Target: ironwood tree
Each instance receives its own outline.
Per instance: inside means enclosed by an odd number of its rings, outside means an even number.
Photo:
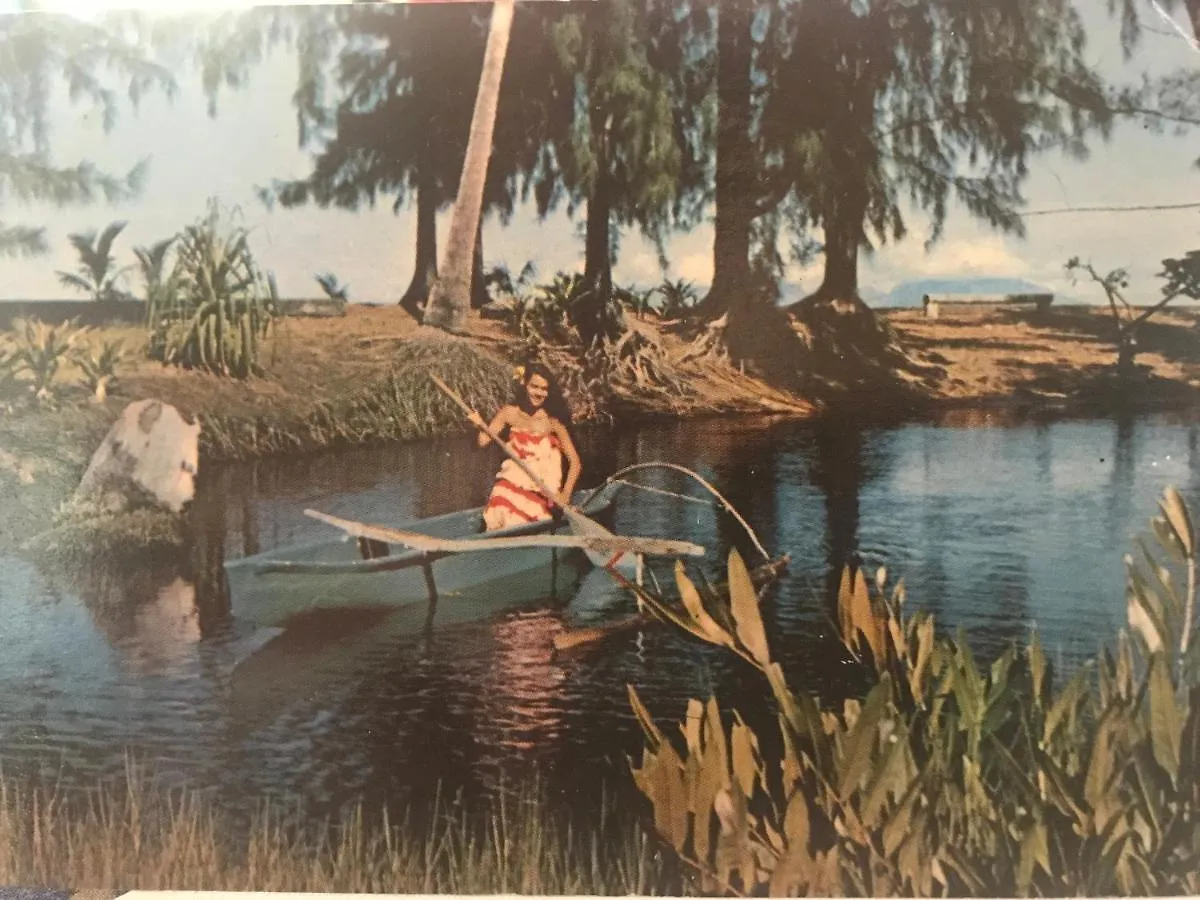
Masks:
[[[64,164],[53,153],[50,109],[53,97],[64,87],[71,101],[95,111],[106,130],[111,129],[126,101],[135,110],[141,97],[153,89],[174,96],[175,80],[154,58],[146,43],[112,19],[88,23],[68,15],[38,12],[31,4],[21,3],[16,12],[0,16],[0,256],[29,256],[44,253],[48,248],[44,227],[12,220],[14,208],[49,203],[61,207],[130,199],[140,191],[148,165],[144,160],[124,174],[107,172],[86,161]]]
[[[622,316],[613,301],[612,271],[622,228],[639,228],[661,251],[668,230],[699,217],[694,194],[704,182],[704,93],[696,76],[701,64],[688,55],[679,37],[693,26],[674,4],[602,0],[553,23],[549,30],[558,54],[558,80],[571,82],[573,96],[567,128],[559,130],[553,152],[559,166],[542,174],[543,179],[560,179],[561,190],[543,192],[553,201],[538,210],[544,214],[565,196],[570,214],[585,206],[584,270],[581,294],[571,316],[585,344],[616,337],[622,329]]]
[[[1085,28],[1072,0],[1016,0],[1007,4],[942,2],[910,4],[884,0],[856,4],[843,0],[800,0],[783,8],[778,40],[768,45],[762,64],[771,88],[763,107],[764,152],[778,156],[803,209],[802,225],[822,231],[824,272],[818,289],[791,308],[822,346],[852,360],[868,361],[885,347],[886,338],[858,293],[860,254],[885,241],[903,239],[909,231],[902,204],[914,205],[929,223],[928,247],[940,239],[952,203],[1003,232],[1024,235],[1022,187],[1034,155],[1057,148],[1082,159],[1092,133],[1108,137],[1112,121],[1110,88],[1085,60]]]

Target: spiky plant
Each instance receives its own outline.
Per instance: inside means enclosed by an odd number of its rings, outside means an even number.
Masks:
[[[98,355],[88,350],[80,349],[75,356],[75,361],[84,376],[85,382],[91,391],[96,402],[103,402],[106,398],[109,390],[116,381],[116,368],[123,361],[125,354],[122,341],[106,341]]]
[[[98,234],[94,231],[69,234],[68,239],[78,256],[79,262],[74,272],[57,271],[58,281],[65,287],[76,290],[99,302],[117,299],[123,294],[117,285],[131,266],[119,267],[112,251],[115,241],[128,223],[122,221],[111,223]]]
[[[210,201],[208,214],[182,232],[174,273],[174,291],[160,312],[147,349],[150,356],[168,364],[242,378],[258,373],[260,347],[278,308],[278,294],[273,276],[264,276],[253,259],[245,228],[224,225],[222,211],[217,201]]]
[[[37,319],[26,319],[19,323],[17,330],[18,338],[15,352],[9,360],[15,376],[28,375],[28,387],[38,401],[51,402],[55,396],[55,379],[63,362],[70,358],[80,339],[85,335],[87,330],[77,328],[77,320],[73,319],[60,325],[49,325]]]

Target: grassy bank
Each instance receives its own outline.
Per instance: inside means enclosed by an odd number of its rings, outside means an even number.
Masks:
[[[469,894],[518,893],[583,895],[678,894],[688,888],[685,881],[671,874],[647,833],[603,811],[599,820],[572,824],[550,809],[536,787],[526,787],[474,814],[453,803],[440,803],[426,826],[390,821],[355,808],[337,821],[312,821],[298,810],[265,805],[249,824],[233,820],[203,793],[161,789],[136,774],[128,783],[100,786],[85,798],[58,796],[43,790],[26,790],[10,779],[0,780],[0,884],[70,888]]]
[[[380,441],[408,440],[467,430],[462,414],[434,387],[427,374],[436,372],[487,415],[513,395],[513,366],[526,359],[529,347],[494,321],[473,320],[469,336],[459,340],[420,326],[400,308],[351,307],[346,316],[335,318],[282,318],[263,345],[263,376],[239,380],[161,365],[145,357],[146,333],[129,325],[98,329],[86,335],[82,343],[95,351],[119,341],[125,352],[106,397],[97,401],[82,384],[78,368],[66,360],[58,375],[54,401],[0,408],[0,541],[8,545],[51,527],[109,426],[130,401],[157,398],[202,421],[200,467],[230,460],[303,453]],[[642,390],[616,392],[611,383],[589,381],[566,348],[546,347],[544,352],[564,381],[577,421],[601,420],[615,415],[628,422],[642,416],[804,412],[802,403],[728,367],[707,364],[681,367],[678,381],[648,381]],[[669,351],[679,351],[678,343],[665,338]]]
[[[159,398],[202,420],[201,466],[234,459],[301,453],[384,440],[406,440],[466,430],[459,412],[431,385],[425,373],[437,371],[484,411],[492,410],[510,394],[512,366],[525,358],[530,346],[498,322],[474,319],[464,340],[423,328],[398,307],[351,307],[343,318],[283,318],[262,346],[263,376],[240,381],[161,365],[145,358],[146,333],[135,326],[115,326],[90,332],[85,342],[97,349],[119,341],[126,352],[106,398],[96,402],[69,361],[61,368],[57,403],[0,409],[0,541],[7,544],[50,527],[110,424],[128,402],[145,398]],[[1145,327],[1137,362],[1143,367],[1134,382],[1121,388],[1111,378],[1115,356],[1105,309],[1062,308],[1045,313],[966,311],[927,321],[919,310],[890,310],[883,314],[915,365],[899,375],[932,407],[997,405],[1090,410],[1193,406],[1200,400],[1200,330],[1193,310],[1167,310]],[[711,359],[688,361],[685,340],[646,321],[634,325],[674,367],[657,367],[655,357],[623,362],[624,383],[584,375],[579,360],[563,347],[543,346],[543,351],[561,374],[578,420],[753,414],[806,414],[805,402]]]

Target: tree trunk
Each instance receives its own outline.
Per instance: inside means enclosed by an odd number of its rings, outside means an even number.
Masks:
[[[835,208],[827,213],[824,228],[824,269],[822,282],[814,294],[792,306],[792,310],[815,303],[855,305],[862,302],[858,296],[858,274],[859,254],[863,239],[863,224],[866,212],[866,202],[857,189],[850,188],[843,191]]]
[[[427,173],[430,167],[424,166],[418,171],[416,256],[413,277],[399,305],[420,321],[422,309],[429,299],[431,289],[437,278],[437,244],[436,221],[438,204],[435,185]]]
[[[578,329],[585,346],[590,346],[597,340],[614,336],[607,320],[606,309],[612,297],[611,230],[611,200],[606,173],[607,159],[602,152],[599,159],[600,173],[588,199],[585,246],[585,266],[583,285],[587,293],[574,307],[573,322]]]
[[[838,216],[826,225],[823,281],[817,293],[828,301],[838,300],[851,301],[858,298],[858,271],[859,253],[862,241],[862,224],[865,213],[864,204],[853,201],[838,209]]]
[[[484,279],[483,236],[483,218],[481,214],[473,255],[471,290],[471,308],[477,309],[487,304],[490,299]]]
[[[757,192],[755,162],[750,138],[751,118],[752,6],[745,0],[725,0],[717,6],[717,31],[718,49],[717,72],[718,117],[716,143],[715,213],[713,254],[714,274],[709,293],[700,306],[707,316],[720,316],[734,302],[748,298],[752,282],[749,261],[751,228],[754,218],[754,198]]]
[[[512,28],[515,0],[495,0],[477,95],[472,118],[471,129],[457,197],[454,206],[441,278],[435,283],[423,319],[425,324],[458,333],[465,332],[471,304],[473,260],[480,226],[483,198],[505,58]]]
[[[1118,327],[1117,341],[1118,345],[1118,353],[1117,370],[1120,378],[1129,378],[1135,373],[1135,363],[1137,348],[1136,330]]]

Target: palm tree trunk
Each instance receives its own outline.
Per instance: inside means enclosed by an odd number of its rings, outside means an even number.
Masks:
[[[471,289],[471,308],[477,309],[487,304],[490,299],[484,280],[483,237],[483,222],[481,215],[476,237],[473,255]]]
[[[471,130],[457,197],[454,207],[441,276],[435,284],[423,320],[425,324],[458,333],[465,332],[471,305],[471,285],[474,253],[480,227],[482,204],[504,64],[514,16],[514,0],[495,0],[471,126]]]

